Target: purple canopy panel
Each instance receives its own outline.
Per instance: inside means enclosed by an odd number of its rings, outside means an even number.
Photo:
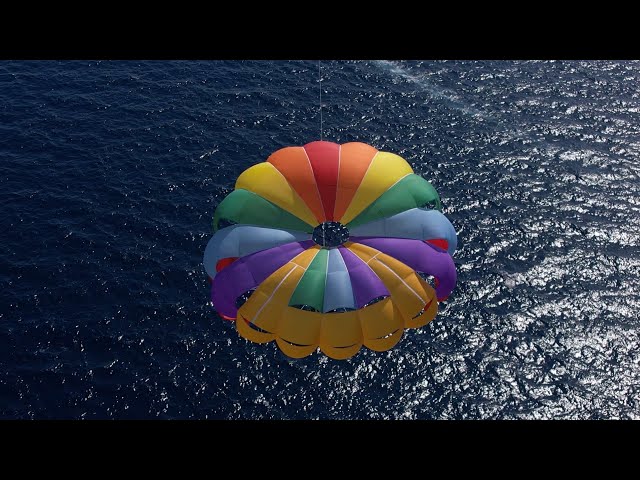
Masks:
[[[244,293],[256,287],[283,265],[313,245],[313,240],[299,242],[295,242],[257,252],[239,259],[218,273],[212,282],[212,294],[211,299],[216,309],[221,314],[234,319],[237,315],[236,299]]]
[[[454,262],[448,253],[420,240],[395,238],[369,237],[352,237],[351,241],[372,247],[406,264],[415,270],[431,275],[438,279],[439,283],[435,290],[438,300],[444,300],[456,286],[457,275]]]
[[[387,288],[370,267],[351,251],[344,247],[338,247],[343,258],[349,274],[357,308],[359,309],[373,299],[380,296],[389,296],[390,294]]]

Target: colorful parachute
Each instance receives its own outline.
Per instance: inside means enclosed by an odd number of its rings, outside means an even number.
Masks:
[[[296,358],[306,357],[319,347],[329,358],[344,359],[353,356],[364,345],[373,350],[384,351],[397,344],[406,328],[415,328],[425,325],[435,317],[439,301],[445,300],[456,285],[456,271],[452,257],[457,245],[457,236],[453,226],[442,213],[439,195],[430,183],[414,173],[410,165],[398,155],[380,151],[363,143],[336,144],[317,140],[302,147],[286,147],[275,152],[265,162],[252,166],[240,175],[233,190],[219,205],[214,214],[214,233],[205,250],[204,266],[212,281],[211,302],[222,317],[235,322],[239,335],[254,342],[264,343],[274,340],[286,355]],[[432,276],[434,288],[427,280]]]

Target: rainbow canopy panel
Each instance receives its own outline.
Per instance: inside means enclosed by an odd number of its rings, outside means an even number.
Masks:
[[[302,147],[286,147],[274,153],[264,162],[248,168],[238,178],[233,192],[220,203],[214,215],[214,233],[205,250],[204,267],[212,281],[211,301],[222,318],[234,321],[240,336],[257,343],[274,342],[289,357],[300,358],[318,350],[335,359],[350,358],[364,345],[373,350],[384,351],[397,344],[405,329],[423,326],[435,317],[439,301],[446,299],[456,285],[456,270],[452,258],[457,246],[456,230],[442,212],[440,198],[430,183],[414,173],[410,165],[399,156],[356,142],[341,145],[317,140]]]

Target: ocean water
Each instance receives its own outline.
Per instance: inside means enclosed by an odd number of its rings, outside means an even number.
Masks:
[[[364,349],[349,361],[335,361],[318,354],[299,360],[288,359],[273,345],[253,345],[238,336],[232,323],[219,319],[209,304],[209,284],[201,263],[216,205],[232,190],[236,176],[282,146],[303,144],[320,138],[318,62],[290,61],[2,61],[0,69],[0,418],[52,418],[381,419],[640,418],[640,63],[607,61],[323,61],[323,138],[337,142],[359,141],[399,154],[436,187],[459,238],[458,285],[433,322],[420,330],[408,330],[396,348],[381,354]]]

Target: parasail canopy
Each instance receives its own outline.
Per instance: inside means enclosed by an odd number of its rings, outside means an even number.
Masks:
[[[238,177],[234,191],[219,204],[214,216],[214,233],[205,250],[204,266],[212,281],[212,303],[222,318],[235,321],[240,336],[257,343],[274,341],[286,355],[296,358],[305,357],[318,348],[331,358],[342,359],[355,355],[363,345],[373,350],[384,351],[397,344],[406,328],[417,328],[431,321],[437,313],[438,301],[446,299],[456,285],[456,270],[452,258],[457,246],[456,230],[442,212],[440,198],[430,183],[414,173],[410,165],[399,156],[358,142],[342,144],[317,140],[302,147],[286,147],[274,153],[264,162],[250,167]]]

